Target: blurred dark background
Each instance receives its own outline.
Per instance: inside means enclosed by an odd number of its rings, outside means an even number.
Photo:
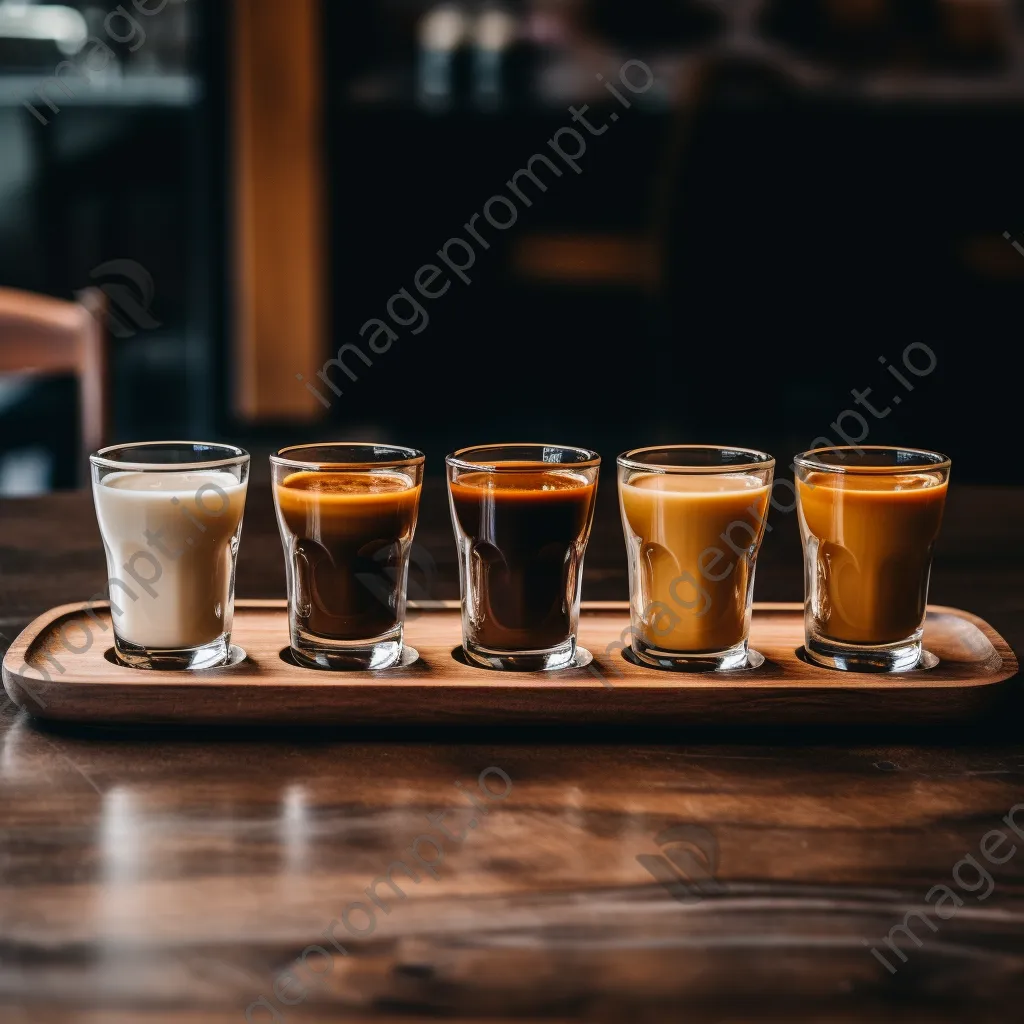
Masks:
[[[0,285],[70,300],[90,285],[106,294],[107,441],[179,437],[230,438],[258,455],[295,440],[386,439],[424,448],[433,472],[454,446],[500,440],[548,440],[596,447],[608,461],[625,448],[660,442],[722,442],[767,448],[783,463],[817,440],[862,439],[937,448],[954,457],[954,478],[1016,483],[1017,313],[1024,273],[1024,220],[1019,187],[1024,81],[1022,10],[1010,0],[536,0],[490,3],[173,0],[166,2],[37,4],[0,0]],[[76,382],[9,358],[0,381],[0,492],[23,493],[82,482]],[[453,236],[472,244],[474,265],[436,300],[416,295],[415,276]],[[476,218],[485,249],[465,227],[495,195],[514,199],[515,224],[504,230]],[[380,353],[358,332],[371,317],[384,320],[397,337]],[[539,152],[552,162],[533,164],[547,191],[519,177],[528,206],[506,184]],[[569,127],[586,143],[575,172],[548,143],[577,146]],[[347,343],[362,349],[326,372],[340,396],[315,375]],[[47,88],[39,89],[67,59],[77,64]],[[513,216],[508,203],[489,206],[499,223]],[[583,107],[596,135],[572,119]]]

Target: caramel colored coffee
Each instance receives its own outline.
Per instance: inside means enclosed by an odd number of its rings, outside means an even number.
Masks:
[[[817,606],[812,613],[821,636],[846,643],[883,644],[907,640],[922,624],[925,614],[932,550],[940,529],[947,486],[940,473],[917,471],[909,473],[851,474],[812,472],[797,484],[802,525],[809,534],[807,558],[817,576]]]
[[[568,469],[534,472],[467,472],[450,484],[453,519],[468,561],[468,593],[463,597],[474,643],[493,651],[546,650],[566,642],[572,631],[572,605],[578,592],[577,580],[592,517],[595,485]]]
[[[634,595],[633,628],[646,645],[666,651],[696,654],[726,651],[743,641],[748,634],[747,595],[755,567],[745,553],[752,548],[756,554],[763,532],[770,490],[757,475],[666,474],[634,475],[629,482],[620,485],[620,507],[628,543],[638,546],[637,571],[641,578],[631,588]]]
[[[278,509],[283,531],[288,535],[288,572],[294,575],[294,614],[298,629],[321,637],[342,640],[361,640],[376,637],[395,627],[401,619],[403,583],[398,570],[402,548],[412,542],[421,488],[401,473],[300,472],[291,473],[277,487]]]

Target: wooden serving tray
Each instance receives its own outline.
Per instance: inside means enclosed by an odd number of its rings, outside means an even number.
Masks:
[[[128,668],[113,661],[109,608],[98,604],[87,616],[85,604],[63,605],[37,618],[20,634],[3,659],[3,681],[11,700],[34,716],[57,720],[100,723],[307,724],[394,724],[757,723],[798,722],[830,723],[959,721],[988,712],[1005,693],[1019,666],[1013,651],[991,626],[970,613],[947,607],[930,607],[924,635],[925,647],[941,659],[935,668],[899,674],[864,674],[825,669],[802,660],[803,606],[798,604],[754,604],[750,645],[765,656],[761,667],[726,673],[674,673],[641,667],[622,658],[621,638],[628,635],[628,607],[624,602],[583,605],[579,642],[595,656],[591,666],[544,673],[512,673],[479,668],[459,661],[461,623],[458,602],[424,602],[410,609],[405,638],[420,654],[412,664],[380,672],[334,672],[303,668],[287,660],[288,637],[285,601],[237,601],[232,639],[247,655],[235,664],[201,672],[148,671]],[[71,654],[61,641],[61,630],[69,645],[84,650]],[[94,638],[89,647],[83,628]]]

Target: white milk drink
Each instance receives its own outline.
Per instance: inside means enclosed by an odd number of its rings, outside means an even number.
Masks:
[[[150,649],[189,649],[212,643],[230,631],[233,604],[234,568],[247,486],[225,471],[179,471],[143,472],[124,471],[107,474],[94,489],[95,506],[107,560],[112,615],[117,634],[129,643]]]

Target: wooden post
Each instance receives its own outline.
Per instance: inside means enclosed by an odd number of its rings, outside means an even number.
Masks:
[[[235,0],[233,7],[233,190],[235,213],[234,246],[237,270],[234,303],[236,330],[232,372],[237,416],[248,421],[300,421],[314,419],[325,410],[295,375],[310,377],[324,362],[325,274],[322,90],[319,0]]]

